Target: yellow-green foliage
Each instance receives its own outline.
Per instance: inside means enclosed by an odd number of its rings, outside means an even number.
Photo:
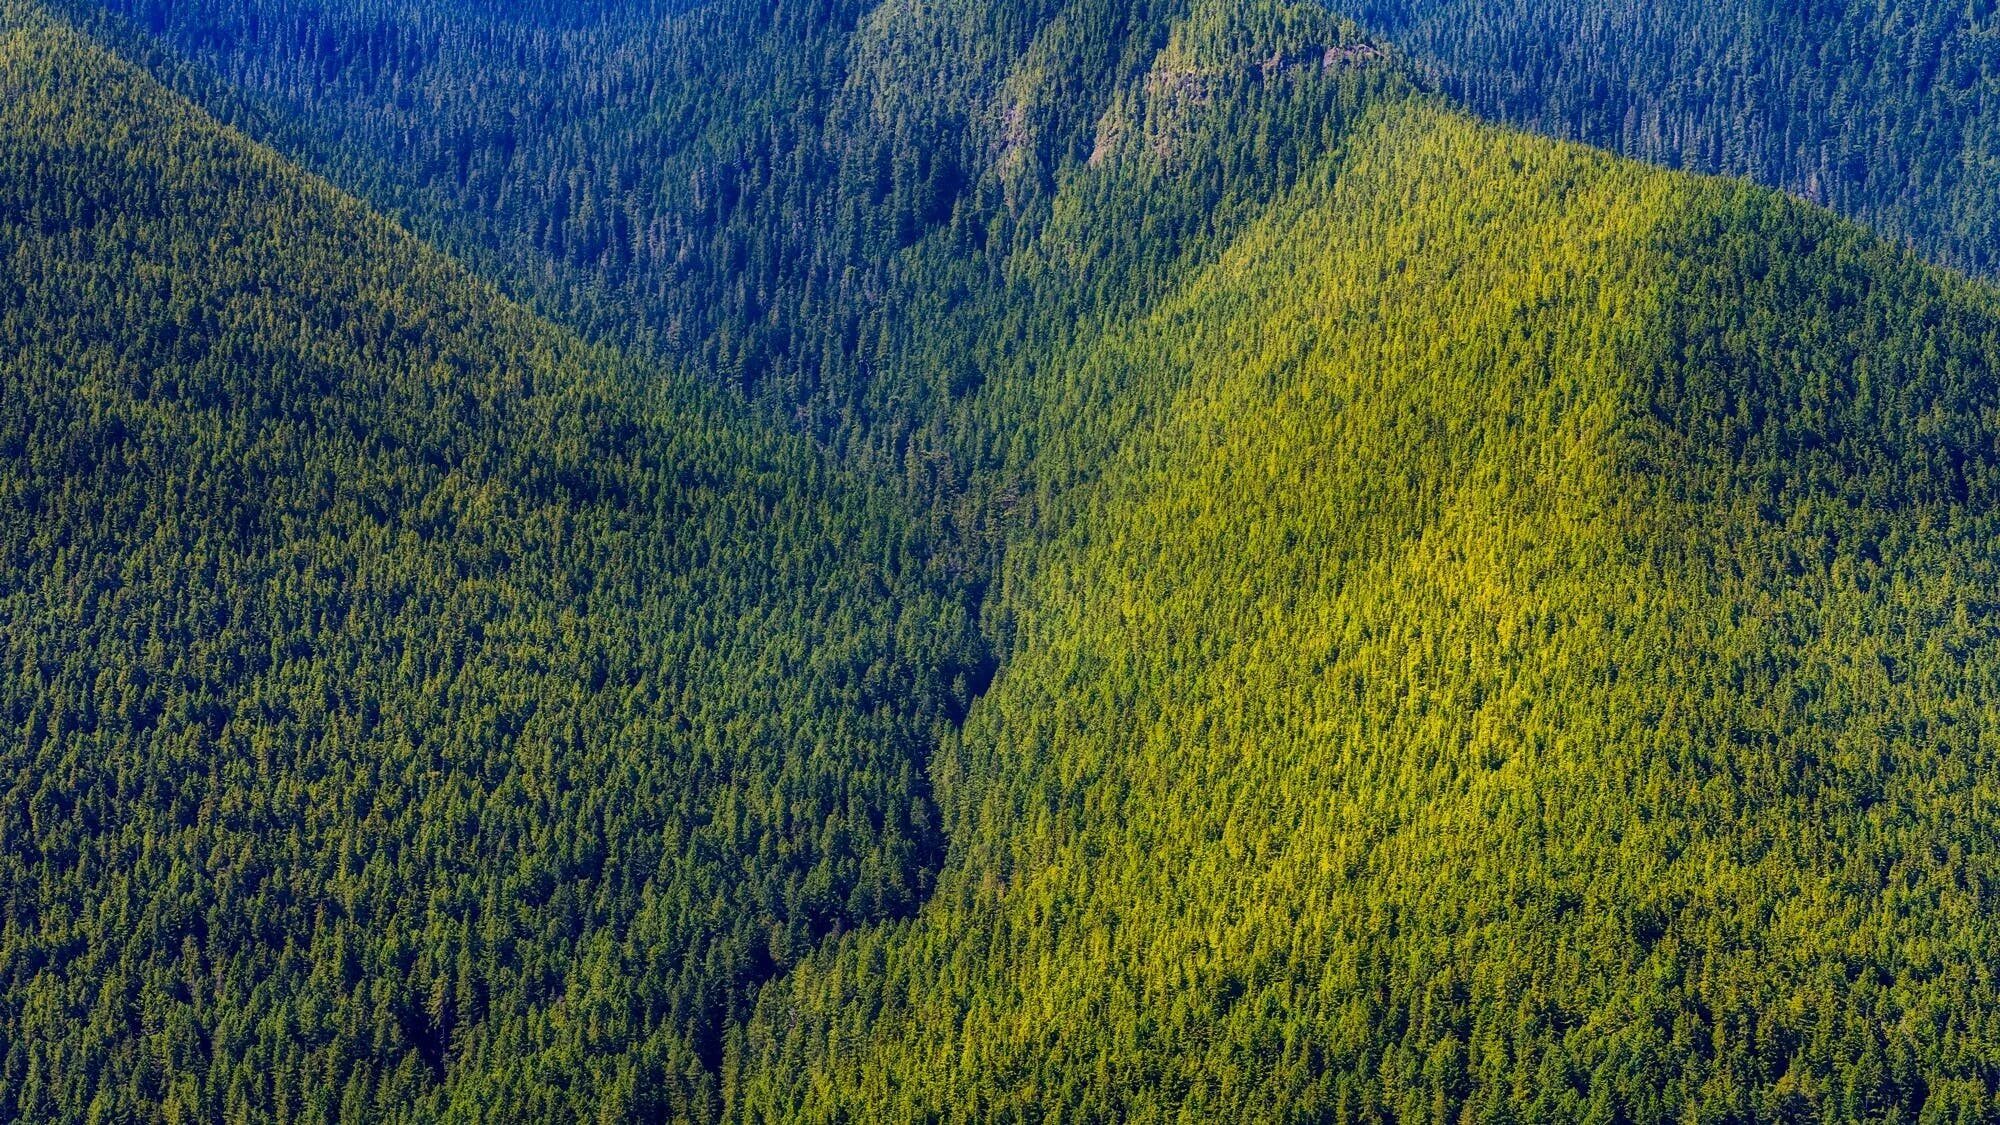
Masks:
[[[1095,381],[1165,383],[1169,405],[1133,431],[1096,482],[1054,502],[1053,538],[1014,555],[1001,597],[1015,624],[1011,658],[937,773],[953,850],[937,895],[915,921],[850,937],[766,991],[733,1104],[740,1120],[1146,1121],[1855,1119],[1992,1112],[1996,933],[1984,913],[2000,831],[1993,805],[1991,550],[1993,300],[1799,206],[1488,128],[1410,101],[1385,111],[1334,174],[1302,186],[1174,298],[1068,371],[1071,403]]]

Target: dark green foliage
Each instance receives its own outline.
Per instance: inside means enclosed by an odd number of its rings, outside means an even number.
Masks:
[[[725,1028],[752,988],[834,931],[910,911],[926,894],[942,847],[924,765],[930,743],[963,705],[978,655],[964,609],[928,571],[928,549],[884,493],[832,470],[802,441],[761,436],[704,393],[588,348],[519,310],[355,204],[232,135],[70,34],[10,8],[0,40],[0,339],[0,1018],[0,1119],[567,1120],[591,1114],[712,1118]]]
[[[1397,62],[1319,6],[1233,0],[507,6],[78,3],[72,15],[203,105],[407,220],[546,312],[702,375],[690,383],[579,342],[68,33],[9,7],[0,106],[0,559],[0,1112],[30,1119],[913,1121],[1973,1121],[2000,1115],[1995,703],[2000,299],[1801,203],[1472,123],[1413,93]],[[730,384],[824,444],[774,437],[697,385]]]
[[[1359,0],[1339,7],[1425,60],[1445,90],[1480,113],[1668,165],[1742,175],[1795,192],[1912,242],[1937,259],[1989,275],[2000,267],[2000,18],[1991,0],[1515,0]]]
[[[1350,25],[1309,8],[1246,11],[1188,0],[947,0],[937,3],[759,3],[552,5],[411,4],[389,15],[374,4],[217,0],[175,5],[77,2],[62,7],[165,73],[205,105],[432,237],[571,325],[656,352],[740,390],[830,444],[848,463],[917,478],[924,500],[944,503],[968,486],[965,440],[947,420],[981,382],[1146,299],[1207,239],[1242,221],[1335,138],[1371,89],[1399,82]],[[1163,57],[1177,26],[1195,57]]]
[[[1004,140],[998,97],[1009,68],[1030,53],[1064,83],[1005,124],[1011,144],[1027,138],[1025,182],[1045,180],[1055,161],[1087,147],[1098,104],[1124,71],[1146,62],[1167,18],[1099,0],[1017,0],[880,9],[852,0],[777,5],[727,0],[711,4],[410,5],[390,14],[370,4],[71,5],[73,12],[112,33],[186,57],[208,104],[238,113],[334,180],[411,221],[452,249],[497,268],[515,288],[585,329],[666,350],[723,380],[832,429],[842,423],[896,254],[950,221]],[[957,240],[960,253],[984,238],[975,230]]]

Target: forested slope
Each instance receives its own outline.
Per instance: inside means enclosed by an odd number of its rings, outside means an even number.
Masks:
[[[1425,62],[1445,91],[1482,114],[1665,164],[1744,176],[1803,195],[1914,243],[1934,258],[1989,276],[2000,269],[2000,16],[1990,0],[1956,3],[1882,0],[1356,0],[1339,7]]]
[[[887,4],[850,0],[781,5],[749,2],[485,5],[450,2],[295,4],[210,0],[184,5],[66,3],[72,15],[155,60],[214,110],[232,115],[338,183],[406,218],[421,234],[487,266],[567,322],[673,353],[713,377],[832,430],[849,420],[878,305],[900,252],[944,227],[982,178],[989,197],[1003,190],[986,172],[1001,158],[1017,164],[1013,193],[1039,194],[1046,162],[1086,144],[1103,97],[1134,67],[1144,67],[1175,6],[1075,0]],[[1017,63],[1039,76],[1003,107],[1003,84]],[[954,238],[953,257],[980,251],[989,232],[973,228]],[[974,208],[994,217],[991,198]]]
[[[1030,365],[1064,338],[1143,303],[1213,237],[1256,213],[1298,168],[1319,158],[1374,89],[1404,81],[1352,25],[1316,7],[1180,0],[962,0],[769,4],[754,2],[485,5],[347,0],[318,5],[226,0],[170,5],[64,0],[57,6],[215,111],[381,207],[566,323],[661,354],[742,393],[834,448],[845,463],[915,480],[921,502],[954,503],[975,472],[949,418],[995,370]]]
[[[2000,301],[1814,209],[1753,189],[1671,175],[1406,103],[1385,107],[1332,176],[1303,183],[1154,313],[1105,337],[1071,373],[1074,405],[1092,379],[1145,382],[1165,407],[1132,427],[1096,480],[1054,502],[1046,545],[1017,547],[990,612],[1016,622],[1010,660],[935,770],[952,852],[937,894],[916,919],[848,935],[767,990],[747,1036],[737,1115],[743,1121],[1388,1121],[1983,1120],[1996,1112],[2000,935],[1991,918],[2000,830],[1994,811],[1996,396]]]
[[[0,65],[0,356],[0,718],[21,734],[0,744],[0,1116],[59,1119],[946,1121],[1979,1120],[1999,1114],[1993,612],[2000,297],[1799,202],[1475,123],[1414,92],[1399,60],[1318,5],[1243,0],[516,6],[67,3],[118,50],[399,214],[548,311],[693,368],[690,379],[581,343],[70,32],[8,6]],[[719,376],[823,445],[769,435],[705,387]]]
[[[712,1119],[725,1030],[753,988],[830,932],[910,911],[926,895],[943,847],[925,768],[930,745],[962,710],[984,657],[954,586],[931,569],[932,550],[885,492],[832,470],[803,440],[766,436],[705,390],[595,349],[529,315],[358,204],[247,142],[30,8],[0,10],[0,556],[0,1119],[357,1121]]]
[[[303,6],[264,0],[211,0],[171,5],[121,0],[58,0],[64,9],[151,60],[204,103],[465,256],[570,324],[663,351],[891,464],[907,418],[872,390],[921,380],[873,347],[907,296],[908,251],[991,275],[1040,227],[1065,183],[1091,160],[1100,119],[1148,68],[1175,25],[1203,6],[1186,0],[952,0],[925,4],[831,0],[804,5],[662,0],[492,6],[445,0],[346,0]],[[2000,245],[2000,60],[1993,5],[1753,0],[1584,3],[1573,0],[1353,0],[1324,6],[1409,54],[1429,81],[1477,113],[1668,165],[1747,176],[1833,207],[1960,268],[1991,274]],[[1319,46],[1344,53],[1364,40],[1351,27]],[[1226,208],[1236,190],[1210,184],[1210,203]]]

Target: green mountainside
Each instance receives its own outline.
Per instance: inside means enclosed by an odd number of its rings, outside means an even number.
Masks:
[[[1109,337],[1080,370],[1169,381],[1168,401],[1062,509],[1049,545],[1012,555],[1003,588],[1017,640],[1000,676],[935,772],[953,852],[937,894],[916,920],[849,935],[768,990],[750,1032],[743,1121],[1361,1121],[1980,1120],[1996,1112],[1996,1072],[1994,735],[1995,405],[2000,306],[1992,293],[1933,270],[1812,209],[1731,184],[1686,179],[1406,104],[1382,112],[1335,176],[1295,191],[1158,311]]]
[[[699,4],[505,5],[217,0],[170,5],[64,0],[59,7],[209,109],[392,214],[568,325],[660,355],[739,391],[872,473],[920,478],[919,503],[949,507],[969,485],[968,452],[943,423],[993,371],[1147,299],[1218,235],[1247,219],[1332,142],[1373,89],[1405,82],[1351,24],[1314,7],[1152,0],[835,0],[798,6],[731,0]]]
[[[2000,803],[2000,606],[2000,295],[1800,201],[1473,122],[1421,90],[1397,56],[1316,5],[1247,0],[528,6],[202,3],[63,7],[90,36],[18,2],[0,12],[0,589],[0,1117],[27,1120],[909,1122],[1979,1121],[2000,1117]],[[492,286],[286,158],[363,194],[492,279]]]
[[[905,418],[869,388],[908,388],[908,371],[884,373],[868,342],[901,328],[908,254],[992,275],[1041,225],[1068,179],[1090,164],[1105,114],[1133,94],[1173,30],[1205,8],[1199,0],[827,0],[778,6],[745,0],[646,0],[488,5],[451,0],[189,0],[56,0],[76,18],[149,59],[206,107],[402,219],[572,326],[648,348],[749,393],[843,448],[860,441],[874,462],[894,465]],[[2000,245],[2000,46],[1993,3],[1563,0],[1342,0],[1326,7],[1410,54],[1422,79],[1478,113],[1673,166],[1747,176],[1825,204],[1960,268],[1991,274]],[[1365,40],[1347,25],[1312,55],[1342,59]],[[1305,56],[1272,49],[1243,74],[1284,71]],[[1237,101],[1208,87],[1174,86],[1183,103]],[[1207,183],[1207,204],[1224,207],[1239,192]],[[1281,147],[1299,136],[1290,126],[1264,134]],[[1167,230],[1142,240],[1164,254]]]
[[[1039,185],[1043,153],[1084,143],[1115,67],[1143,66],[1167,16],[1104,0],[1019,0],[877,5],[855,0],[777,6],[759,2],[482,5],[465,3],[202,3],[183,5],[66,3],[74,18],[155,58],[184,91],[459,254],[502,275],[510,287],[571,324],[675,355],[694,368],[832,432],[854,405],[868,340],[884,326],[872,315],[901,252],[946,225],[981,169],[1006,151],[1017,190]],[[1037,82],[1003,124],[998,98],[1008,70],[1031,54],[1063,88]],[[953,257],[987,237],[961,231]]]
[[[918,532],[884,491],[840,474],[802,440],[763,435],[704,390],[630,366],[525,313],[363,208],[219,126],[72,34],[12,6],[0,15],[0,339],[0,1117],[9,1120],[554,1120],[673,1111],[710,1119],[724,1032],[755,987],[831,932],[910,911],[926,895],[943,847],[925,768],[930,746],[961,710],[984,658],[963,605]]]

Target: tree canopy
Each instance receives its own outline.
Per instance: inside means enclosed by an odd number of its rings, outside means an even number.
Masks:
[[[1262,0],[1021,0],[862,4],[60,3],[0,4],[0,616],[0,1117],[23,1120],[892,1122],[1973,1121],[2000,1115],[1995,703],[2000,294],[1794,197],[1654,167],[1464,117],[1397,51],[1319,6]]]

